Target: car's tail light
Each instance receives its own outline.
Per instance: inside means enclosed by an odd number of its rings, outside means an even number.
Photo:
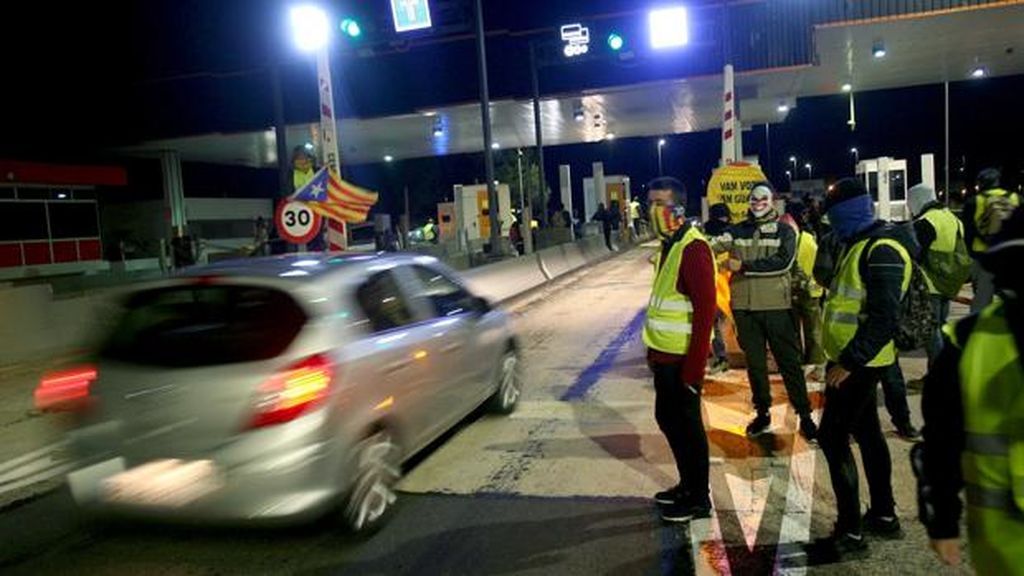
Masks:
[[[63,410],[74,411],[86,408],[90,403],[90,386],[98,378],[98,371],[96,367],[91,365],[82,365],[70,369],[46,373],[42,377],[39,385],[34,392],[34,402],[36,409],[46,411],[56,411]]]
[[[282,371],[260,386],[255,404],[255,412],[247,428],[255,428],[273,425],[291,421],[321,403],[328,395],[334,374],[333,365],[325,355],[316,355],[299,362]]]

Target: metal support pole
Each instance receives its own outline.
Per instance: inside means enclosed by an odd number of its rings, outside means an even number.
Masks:
[[[663,176],[663,165],[662,152],[663,146],[659,140],[657,147],[658,172],[659,177]]]
[[[401,225],[403,236],[402,245],[408,248],[407,246],[411,224],[410,204],[409,195],[409,189],[407,185],[404,188],[404,213],[402,217]]]
[[[530,42],[530,57],[533,95],[533,107],[535,130],[535,140],[538,151],[539,173],[539,189],[541,194],[541,198],[546,198],[546,181],[542,127],[540,103],[538,69],[536,59],[536,52],[534,43]],[[540,221],[547,225],[547,206],[541,206]]]
[[[773,169],[771,152],[770,131],[770,124],[766,122],[765,125],[766,151],[766,158],[765,162],[767,166],[766,175],[771,182],[773,175]]]
[[[524,188],[524,182],[522,162],[522,150],[517,148],[517,161],[519,185],[520,225],[520,233],[522,237],[524,245],[524,252],[528,254],[532,253],[532,216],[527,207],[526,196]]]
[[[944,174],[945,202],[948,207],[951,195],[950,184],[950,130],[949,83],[947,80],[944,84],[944,123],[945,127]]]
[[[283,92],[280,71],[280,65],[276,64],[271,67],[271,76],[273,103],[275,137],[278,165],[278,172],[279,186],[278,195],[286,196],[293,192],[292,187],[291,168],[286,136],[286,124],[283,100]]]
[[[501,242],[501,223],[499,219],[500,209],[497,190],[494,181],[494,163],[492,145],[492,131],[490,115],[490,103],[486,59],[485,36],[482,9],[482,0],[475,0],[474,5],[478,67],[480,87],[481,113],[484,142],[484,156],[485,172],[488,195],[491,255],[502,256],[504,252]]]

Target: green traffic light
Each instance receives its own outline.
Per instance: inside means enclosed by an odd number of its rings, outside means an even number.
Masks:
[[[616,33],[610,33],[607,39],[608,46],[614,51],[620,50],[624,45],[624,41],[623,37]]]
[[[342,21],[342,22],[340,27],[343,33],[353,38],[358,38],[361,34],[361,28],[357,21],[353,19],[347,18]]]

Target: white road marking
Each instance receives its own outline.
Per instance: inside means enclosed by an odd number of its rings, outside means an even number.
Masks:
[[[4,474],[8,471],[18,467],[41,456],[51,453],[63,448],[67,445],[67,441],[62,440],[12,459],[0,464],[0,474]]]
[[[58,453],[67,445],[67,441],[60,441],[28,453],[0,464],[0,496],[42,482],[61,476],[75,467],[75,463]]]
[[[725,475],[732,498],[737,517],[739,521],[747,547],[752,553],[755,547],[758,532],[764,515],[771,484],[772,476],[767,476],[762,478],[748,479],[727,473]]]

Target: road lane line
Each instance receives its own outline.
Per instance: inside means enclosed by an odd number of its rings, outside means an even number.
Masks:
[[[67,440],[62,440],[25,454],[2,463],[0,463],[0,474],[3,474],[10,470],[21,466],[25,463],[65,447],[67,444]]]

